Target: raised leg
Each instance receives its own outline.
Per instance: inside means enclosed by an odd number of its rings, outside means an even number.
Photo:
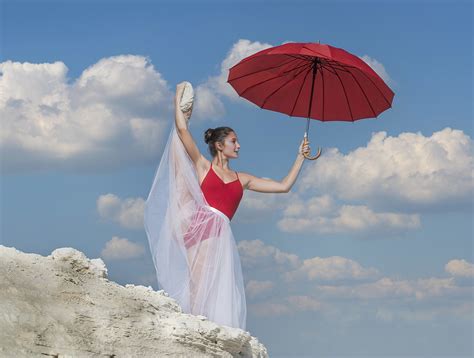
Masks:
[[[204,276],[206,272],[205,269],[208,265],[209,248],[211,240],[207,239],[196,244],[189,248],[187,252],[188,256],[188,260],[190,267],[190,299],[191,313],[196,314],[201,314],[200,309],[200,303],[197,299],[200,292],[201,285],[206,282],[203,282]]]

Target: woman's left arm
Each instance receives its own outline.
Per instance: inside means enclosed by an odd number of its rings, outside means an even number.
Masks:
[[[310,149],[308,144],[303,147],[304,139],[300,146],[298,155],[291,169],[286,177],[280,182],[265,178],[261,178],[245,173],[241,173],[245,180],[244,188],[254,191],[268,193],[288,193],[291,189],[295,182],[305,159],[303,153],[303,152],[307,152],[309,154]]]

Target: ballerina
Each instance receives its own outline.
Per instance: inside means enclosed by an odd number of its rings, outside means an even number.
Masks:
[[[194,96],[190,82],[183,82],[177,85],[175,100],[175,120],[146,202],[144,223],[159,284],[171,297],[177,300],[184,312],[204,316],[219,324],[246,329],[246,300],[240,258],[230,224],[246,189],[263,193],[288,193],[295,182],[305,159],[303,153],[311,151],[307,143],[301,142],[295,163],[286,177],[281,181],[257,177],[245,172],[237,172],[230,169],[230,160],[238,158],[240,146],[236,132],[230,127],[209,128],[203,136],[213,160],[208,160],[200,152],[188,128]]]

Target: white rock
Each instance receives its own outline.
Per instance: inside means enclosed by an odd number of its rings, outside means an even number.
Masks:
[[[181,307],[163,290],[155,291],[150,287],[129,284],[122,286],[107,279],[107,269],[101,259],[89,259],[81,252],[72,248],[62,248],[55,250],[48,257],[26,253],[0,245],[0,356],[26,357],[55,355],[61,357],[76,356],[158,357],[162,356],[191,357],[268,357],[266,348],[246,331],[216,324],[203,315],[196,316],[182,313]]]

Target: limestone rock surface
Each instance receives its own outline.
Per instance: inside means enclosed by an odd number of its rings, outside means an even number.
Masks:
[[[27,253],[0,245],[0,357],[52,356],[57,357],[195,357],[268,357],[266,347],[246,331],[216,324],[205,317],[183,313],[181,307],[162,290],[156,292],[150,287],[135,285],[120,285],[107,279],[107,269],[102,259],[89,259],[81,252],[72,248],[61,248],[54,251],[48,256]]]

